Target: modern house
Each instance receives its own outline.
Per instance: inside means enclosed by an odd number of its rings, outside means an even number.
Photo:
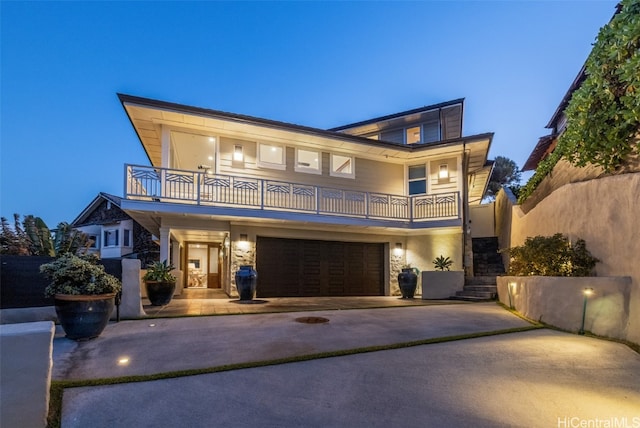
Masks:
[[[134,220],[125,212],[121,208],[122,198],[101,192],[94,199],[78,216],[71,224],[73,228],[82,231],[90,237],[91,245],[89,252],[93,253],[104,259],[129,257],[141,259],[144,267],[147,263],[159,260],[159,246],[151,233]]]
[[[493,134],[462,136],[464,99],[458,99],[326,130],[226,112],[119,94],[119,99],[149,159],[151,165],[125,165],[125,192],[120,207],[132,218],[160,238],[160,260],[169,259],[182,271],[184,284],[199,284],[235,295],[233,273],[242,265],[253,265],[258,273],[258,297],[394,295],[397,291],[397,274],[406,263],[425,271],[432,268],[431,260],[440,255],[452,257],[455,269],[472,272],[470,205],[480,205],[493,166],[486,161]]]

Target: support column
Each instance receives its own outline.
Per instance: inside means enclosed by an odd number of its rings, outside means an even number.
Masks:
[[[170,246],[170,229],[166,227],[160,227],[160,261],[169,260]]]

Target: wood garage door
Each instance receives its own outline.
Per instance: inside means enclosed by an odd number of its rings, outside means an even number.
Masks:
[[[288,239],[257,237],[256,269],[258,274],[257,288],[256,297],[346,296],[359,296],[384,295],[384,244]]]

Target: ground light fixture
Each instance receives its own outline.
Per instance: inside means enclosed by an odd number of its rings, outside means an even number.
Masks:
[[[582,318],[581,327],[578,333],[578,334],[583,335],[585,334],[584,326],[585,322],[587,303],[588,297],[594,294],[594,290],[590,287],[587,287],[583,289],[583,294],[584,298],[583,303],[583,307]]]
[[[508,285],[508,291],[509,305],[510,309],[514,309],[513,300],[512,300],[516,290],[517,284],[516,282],[510,282]]]

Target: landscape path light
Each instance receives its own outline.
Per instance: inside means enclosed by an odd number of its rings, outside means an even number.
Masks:
[[[588,297],[592,295],[594,292],[593,288],[588,287],[583,289],[583,293],[584,297],[583,304],[582,321],[580,330],[579,330],[578,334],[583,335],[585,334],[584,326],[585,322],[587,303]]]

